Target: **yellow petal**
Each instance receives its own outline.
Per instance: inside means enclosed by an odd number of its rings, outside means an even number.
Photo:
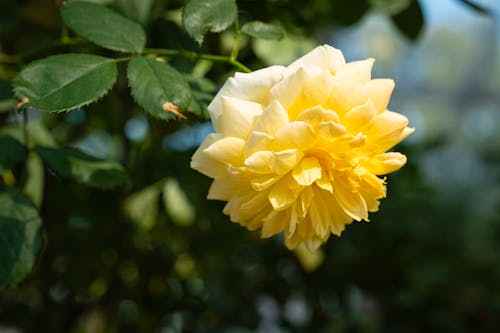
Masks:
[[[367,102],[368,98],[365,87],[365,84],[360,82],[351,80],[343,79],[339,79],[335,77],[332,86],[332,90],[327,103],[327,107],[333,110],[342,117],[346,113],[350,110],[355,107],[363,104]]]
[[[200,146],[193,155],[191,160],[190,167],[212,178],[216,178],[221,177],[225,174],[225,165],[220,162],[215,160],[207,155],[204,150],[215,142],[221,139],[223,137],[219,134],[211,133],[205,139]]]
[[[334,193],[336,200],[341,208],[351,217],[356,220],[359,221],[368,219],[367,208],[366,203],[363,198],[357,190],[348,185],[348,181],[345,180],[340,177],[336,177],[334,183]]]
[[[262,176],[251,180],[251,184],[252,188],[256,191],[262,191],[268,188],[275,183],[281,178],[280,176],[268,175],[264,176]]]
[[[207,194],[207,199],[214,200],[226,200],[226,201],[230,199],[232,194],[233,194],[233,188],[232,183],[225,182],[222,178],[222,180],[215,179],[212,183],[209,189],[208,196]]]
[[[315,142],[315,135],[312,126],[308,123],[300,121],[296,121],[286,125],[276,132],[276,143],[281,149],[294,148],[302,151],[307,149],[313,146]]]
[[[343,123],[344,123],[346,127],[348,132],[352,134],[356,134],[371,126],[374,122],[376,117],[377,112],[374,103],[369,99],[368,102],[352,109],[345,114]]]
[[[222,113],[222,105],[221,100],[222,96],[228,96],[258,103],[263,105],[267,105],[269,101],[269,90],[282,78],[282,74],[284,67],[280,66],[272,66],[249,73],[236,73],[234,78],[229,78],[210,104],[209,103],[208,109],[214,128],[217,132],[222,132],[222,121],[221,117]]]
[[[323,45],[316,48],[301,58],[300,58],[291,64],[284,70],[283,75],[287,76],[291,75],[301,68],[305,68],[318,67],[322,69],[325,69],[334,74],[339,68],[345,64],[345,60],[341,51],[328,45]]]
[[[387,108],[388,103],[395,86],[394,80],[390,79],[375,79],[370,81],[369,81],[365,87],[366,91],[367,97],[372,100],[378,113],[384,112]]]
[[[398,143],[402,140],[403,133],[408,123],[408,119],[404,116],[398,113],[387,111],[377,116],[372,126],[365,132],[370,142],[378,146],[380,152],[386,151]]]
[[[274,173],[279,174],[277,175],[282,175],[294,168],[303,156],[302,152],[296,149],[285,149],[287,150],[280,151],[273,153],[272,169]]]
[[[274,209],[279,210],[283,210],[291,206],[295,201],[299,195],[301,189],[293,184],[296,184],[291,178],[291,176],[287,175],[274,185],[268,195],[269,201]]]
[[[382,175],[390,173],[395,171],[401,168],[407,161],[406,156],[400,153],[396,152],[388,152],[390,153],[379,154],[370,159],[366,165],[366,166],[373,174],[378,175]]]
[[[221,96],[222,112],[222,133],[225,136],[231,136],[245,139],[251,131],[255,119],[262,113],[263,109],[261,104],[236,98],[225,96]]]
[[[219,140],[215,142],[208,147],[203,150],[206,155],[218,161],[229,164],[236,165],[241,165],[243,158],[243,152],[245,141],[239,138],[231,137],[227,137]]]
[[[335,75],[336,78],[341,79],[353,80],[361,82],[368,82],[371,78],[371,73],[373,65],[375,59],[371,58],[359,61],[355,61],[347,63],[343,66],[338,69]]]
[[[288,211],[272,211],[264,220],[261,232],[261,237],[266,238],[270,237],[278,233],[283,231],[287,222],[288,218]]]
[[[263,132],[274,136],[275,132],[285,125],[289,123],[289,120],[287,112],[279,102],[280,101],[275,101],[266,107],[262,113],[261,117],[256,121],[254,129],[256,131]]]
[[[264,174],[271,173],[273,170],[274,153],[270,151],[258,151],[246,158],[244,162],[244,166],[255,172],[260,174]]]
[[[271,101],[278,101],[285,109],[289,111],[290,107],[295,103],[297,99],[302,99],[302,90],[307,78],[307,74],[304,69],[300,68],[294,73],[276,84],[270,91],[270,97]]]
[[[330,121],[328,122],[320,122],[317,127],[317,134],[324,139],[329,140],[331,140],[346,133],[346,128],[342,125],[338,123]]]
[[[315,182],[316,185],[320,188],[331,193],[333,193],[333,187],[331,182],[326,172],[323,169],[322,173],[321,178],[317,179]]]
[[[296,121],[301,121],[309,123],[311,126],[315,127],[318,123],[323,122],[327,122],[331,121],[335,122],[339,122],[339,117],[334,111],[330,110],[325,110],[321,105],[317,105],[304,111],[297,116]]]
[[[249,136],[245,145],[244,152],[245,157],[247,157],[258,151],[269,150],[270,147],[273,140],[273,137],[266,133],[258,131],[253,131]]]
[[[317,180],[321,178],[322,173],[322,169],[320,164],[316,158],[311,157],[307,157],[302,159],[302,160],[293,170],[292,175],[298,184],[304,186],[309,186]]]

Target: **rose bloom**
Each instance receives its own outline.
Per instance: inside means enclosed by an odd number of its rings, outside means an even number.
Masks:
[[[228,201],[223,211],[231,220],[251,230],[261,228],[261,237],[269,237],[283,231],[286,246],[292,250],[303,241],[312,252],[332,235],[339,235],[351,221],[368,221],[368,212],[377,212],[380,199],[386,196],[385,179],[377,177],[400,169],[406,162],[406,157],[398,152],[385,152],[413,132],[405,116],[386,110],[394,85],[393,79],[371,79],[371,71],[374,59],[346,63],[341,51],[323,44],[287,67],[273,66],[247,74],[237,73],[225,83],[208,108],[215,132],[208,135],[192,157],[191,167],[214,179],[208,194],[208,199]]]

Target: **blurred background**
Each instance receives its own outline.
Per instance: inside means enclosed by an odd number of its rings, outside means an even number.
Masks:
[[[41,142],[62,142],[80,148],[94,156],[115,160],[125,165],[132,180],[130,185],[112,190],[95,190],[61,179],[35,161],[43,187],[42,213],[45,245],[33,272],[18,287],[0,291],[0,332],[222,332],[226,333],[347,332],[500,332],[500,4],[499,0],[467,1],[312,0],[306,3],[298,0],[240,0],[238,4],[240,20],[259,20],[281,24],[288,34],[282,41],[242,39],[241,62],[254,69],[273,64],[287,64],[323,42],[341,49],[348,61],[376,57],[373,76],[394,78],[397,84],[389,108],[407,116],[416,132],[396,149],[408,155],[408,165],[388,177],[388,195],[369,223],[355,223],[347,227],[341,238],[332,237],[319,253],[286,250],[279,236],[261,241],[258,232],[248,232],[222,214],[223,203],[205,200],[210,180],[189,168],[190,155],[212,127],[202,118],[182,122],[161,122],[147,117],[131,100],[125,82],[98,103],[63,114],[44,114],[34,111],[30,115],[30,133]],[[2,126],[20,126],[9,90],[9,81],[18,69],[8,62],[8,55],[22,54],[26,62],[57,52],[48,46],[60,33],[57,3],[49,0],[0,1],[0,49],[2,53],[0,119]],[[127,11],[126,0],[100,1],[142,23],[148,30],[149,43],[154,47],[200,49],[181,32],[177,22],[183,1],[145,1],[144,11]],[[175,67],[191,75],[202,108],[233,71],[226,65],[174,59]],[[208,36],[202,51],[225,55],[232,46],[232,31]]]

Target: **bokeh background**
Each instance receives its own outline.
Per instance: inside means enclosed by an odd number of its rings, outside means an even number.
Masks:
[[[341,49],[349,61],[375,57],[374,76],[395,78],[396,88],[389,108],[406,115],[416,132],[396,149],[408,155],[408,165],[388,177],[388,196],[368,223],[353,223],[340,238],[334,237],[316,254],[285,249],[279,236],[261,241],[258,232],[248,232],[222,214],[223,203],[205,200],[210,180],[189,168],[190,155],[212,127],[203,119],[167,123],[148,118],[131,100],[125,82],[97,104],[62,114],[49,115],[31,111],[29,128],[33,136],[78,147],[93,155],[123,162],[132,178],[131,185],[110,190],[94,190],[57,177],[49,169],[39,169],[44,185],[41,213],[44,225],[44,249],[32,273],[18,287],[0,291],[0,332],[222,332],[226,333],[345,332],[500,332],[500,4],[497,0],[470,1],[448,0],[396,1],[296,0],[238,1],[240,20],[263,20],[282,24],[288,35],[282,42],[242,39],[241,62],[254,69],[277,63],[285,65],[323,42]],[[9,65],[6,54],[23,54],[27,62],[55,52],[49,44],[58,37],[60,26],[56,1],[45,0],[0,1],[0,50],[2,54],[1,122],[5,126],[19,126],[7,81],[16,69]],[[161,47],[197,50],[197,46],[182,33],[177,23],[182,1],[152,1],[144,12],[128,12],[122,0],[101,1],[145,24],[151,44]],[[193,83],[203,87],[200,99],[208,102],[232,71],[227,65],[174,59],[176,67],[193,75]],[[227,54],[232,42],[232,31],[209,36],[203,51]]]

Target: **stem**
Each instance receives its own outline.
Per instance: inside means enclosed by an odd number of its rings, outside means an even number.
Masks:
[[[224,56],[209,54],[201,53],[197,53],[192,51],[182,50],[165,49],[151,48],[147,48],[142,52],[145,54],[152,54],[170,56],[178,56],[193,60],[200,59],[208,60],[218,62],[223,62],[228,63],[240,70],[248,73],[252,71],[250,69],[235,59],[233,59],[229,56]]]
[[[234,26],[235,32],[234,43],[232,51],[230,55],[230,57],[232,60],[236,60],[238,56],[239,52],[240,44],[240,35],[239,22],[237,16],[234,23],[235,28]]]

